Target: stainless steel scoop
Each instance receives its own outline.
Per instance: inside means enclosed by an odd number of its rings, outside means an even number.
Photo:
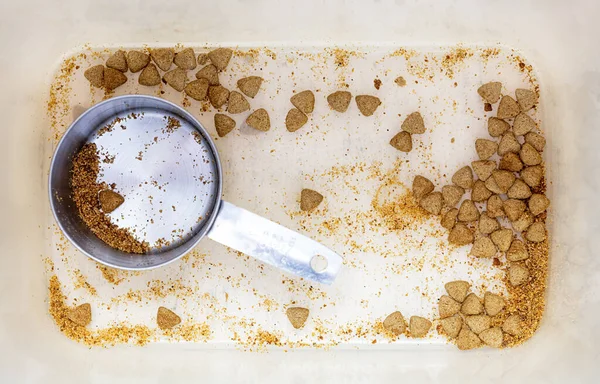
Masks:
[[[327,284],[332,283],[341,267],[342,259],[339,255],[317,242],[250,212],[221,200],[222,184],[222,172],[219,157],[211,137],[195,118],[179,106],[156,97],[129,95],[110,99],[93,106],[81,115],[68,129],[57,146],[50,168],[49,187],[51,207],[58,224],[68,239],[87,256],[110,267],[133,270],[149,269],[167,264],[185,255],[205,236],[287,272]],[[142,255],[125,253],[109,246],[93,234],[81,219],[71,195],[70,178],[73,157],[85,143],[95,143],[101,158],[99,180],[116,184],[117,191],[125,197],[125,202],[110,214],[111,221],[121,227],[128,228],[139,238],[148,241],[152,247],[149,253]]]

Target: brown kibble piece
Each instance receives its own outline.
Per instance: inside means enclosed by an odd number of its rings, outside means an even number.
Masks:
[[[513,118],[520,113],[520,108],[516,101],[512,97],[505,95],[500,101],[497,112],[497,117],[501,119]]]
[[[125,84],[127,80],[127,76],[122,72],[112,68],[104,68],[104,85],[107,90],[113,90],[122,85]]]
[[[173,48],[157,48],[150,50],[150,55],[152,59],[157,66],[164,71],[168,71],[172,65],[175,54]]]
[[[491,324],[491,320],[489,316],[485,315],[474,315],[470,316],[466,316],[465,321],[466,325],[477,335],[485,330],[490,328]]]
[[[452,316],[456,314],[460,311],[461,304],[450,297],[446,295],[442,295],[439,300],[439,314],[441,319],[446,318]]]
[[[499,143],[498,148],[498,154],[503,157],[507,153],[512,152],[517,153],[521,150],[521,146],[516,138],[512,132],[506,132],[502,137]]]
[[[479,298],[474,293],[470,293],[465,299],[461,307],[461,312],[466,315],[477,315],[483,313],[483,306]]]
[[[231,91],[229,95],[228,102],[228,107],[227,111],[232,114],[241,113],[250,110],[250,105],[249,103],[242,94],[236,91]]]
[[[428,179],[422,176],[418,175],[413,179],[412,190],[413,194],[418,201],[424,196],[434,191],[434,186],[432,182]]]
[[[87,69],[84,73],[84,77],[90,82],[92,86],[100,88],[104,87],[104,74],[105,70],[103,65],[97,65]]]
[[[486,188],[495,194],[504,194],[507,192],[500,188],[496,182],[493,177],[489,177],[485,182],[485,184]]]
[[[498,168],[502,170],[507,170],[513,172],[518,172],[522,170],[523,164],[519,157],[516,153],[510,152],[504,155],[501,159]]]
[[[534,120],[524,112],[520,112],[516,117],[513,124],[513,133],[517,136],[522,136],[535,129],[536,128],[536,124]]]
[[[487,160],[496,153],[498,148],[498,144],[494,141],[489,140],[485,139],[477,139],[475,143],[476,147],[476,151],[478,155],[480,160]]]
[[[471,194],[471,199],[475,202],[482,202],[487,201],[487,200],[492,194],[492,192],[487,189],[484,182],[480,180],[476,180],[473,185],[473,188]]]
[[[538,166],[533,166],[524,168],[521,172],[521,176],[524,181],[531,187],[536,187],[540,184],[543,174],[543,170],[541,166],[537,165]]]
[[[381,103],[380,99],[374,96],[368,95],[359,95],[355,97],[356,103],[360,112],[365,116],[372,116],[375,111]]]
[[[402,76],[398,76],[394,81],[398,86],[403,87],[406,85],[406,81]]]
[[[451,230],[454,226],[456,224],[458,212],[458,209],[454,208],[453,208],[446,212],[443,216],[441,222],[442,227],[447,228],[445,229]]]
[[[502,84],[499,82],[490,82],[480,86],[477,91],[480,96],[486,101],[491,104],[495,104],[500,98],[501,94],[501,90]]]
[[[348,108],[351,101],[352,97],[351,93],[347,91],[336,91],[328,96],[327,99],[329,106],[334,110],[338,112],[345,112]]]
[[[543,222],[535,222],[529,227],[525,235],[525,238],[530,241],[536,243],[544,241],[547,237],[545,225]]]
[[[91,313],[91,306],[89,303],[85,303],[70,309],[69,309],[67,313],[67,318],[79,326],[86,327],[91,321],[92,314]]]
[[[161,78],[157,68],[153,63],[149,63],[141,72],[138,78],[138,84],[146,86],[155,86],[160,84]]]
[[[186,71],[185,71],[180,68],[176,68],[166,73],[163,76],[163,81],[169,85],[176,90],[180,92],[184,90],[187,80],[187,75]]]
[[[163,330],[170,329],[181,323],[181,318],[177,314],[170,310],[164,307],[160,306],[158,309],[156,319],[158,327]]]
[[[228,101],[230,94],[229,90],[224,87],[220,85],[215,86],[210,86],[208,92],[208,97],[210,102],[215,108],[219,108],[223,106]]]
[[[124,202],[124,198],[119,194],[109,189],[106,189],[99,192],[99,197],[98,195],[100,206],[103,212],[107,213],[111,213],[116,209]]]
[[[196,100],[200,101],[206,99],[208,91],[209,85],[209,81],[203,78],[202,79],[198,79],[190,82],[186,85],[184,89],[186,94]]]
[[[270,128],[270,119],[268,113],[265,109],[262,108],[257,110],[250,114],[246,120],[246,123],[251,127],[258,130],[263,131],[268,131]]]
[[[491,234],[492,233],[500,228],[500,226],[498,222],[495,218],[489,216],[487,212],[483,212],[480,217],[479,219],[479,223],[478,228],[480,233],[487,235]]]
[[[424,209],[430,213],[435,215],[439,215],[443,206],[443,198],[441,192],[433,192],[423,197],[420,201],[420,206]]]
[[[535,92],[525,89],[517,89],[515,93],[518,103],[522,111],[526,111],[532,108],[537,102],[537,95]]]
[[[523,201],[515,199],[509,199],[503,202],[503,208],[506,215],[510,221],[514,221],[518,219],[525,210],[526,209],[526,205]]]
[[[519,153],[520,157],[524,164],[529,166],[538,165],[542,162],[542,158],[538,151],[529,143],[524,143]],[[105,76],[106,78],[106,73]]]
[[[144,52],[132,50],[132,51],[127,52],[126,58],[128,67],[131,72],[135,73],[143,69],[149,64],[150,60],[150,56]]]
[[[487,329],[483,331],[479,334],[479,338],[488,346],[495,348],[500,348],[503,343],[503,333],[500,327],[495,327],[493,328]]]
[[[478,160],[480,161],[475,161],[471,163],[472,168],[474,172],[480,180],[485,181],[492,175],[492,171],[496,169],[496,162],[489,160]]]
[[[513,314],[508,317],[504,322],[502,326],[502,330],[507,333],[514,336],[517,336],[521,334],[522,326],[522,321],[519,315],[515,314]]]
[[[522,232],[526,230],[530,227],[533,222],[533,217],[529,212],[525,211],[521,215],[517,220],[511,222],[513,229],[519,232]]]
[[[241,79],[237,81],[237,85],[240,90],[247,96],[251,98],[254,98],[260,89],[263,79],[258,76],[250,76]]]
[[[298,109],[305,114],[309,114],[314,111],[315,99],[313,92],[309,90],[305,90],[295,95],[290,98],[290,102]]]
[[[192,48],[187,48],[175,54],[173,61],[175,65],[182,69],[187,70],[193,70],[197,67],[195,54]]]
[[[288,113],[285,121],[286,127],[289,132],[295,132],[307,123],[308,119],[306,115],[296,108],[292,108]]]
[[[447,185],[442,188],[442,194],[444,202],[447,206],[451,207],[455,207],[461,199],[465,192],[464,188],[454,185]]]
[[[457,345],[460,350],[468,350],[480,347],[481,341],[476,334],[466,328],[463,327],[460,332],[457,339]]]
[[[301,196],[300,207],[302,211],[309,211],[314,209],[322,202],[324,197],[320,193],[310,189],[303,189],[301,192]]]
[[[450,243],[456,245],[461,246],[469,244],[473,242],[474,236],[472,232],[465,224],[461,223],[457,223],[451,231],[448,239]]]
[[[220,85],[217,68],[214,65],[210,64],[200,69],[195,75],[196,79],[201,79],[203,78],[208,80],[211,86],[215,86]]]
[[[530,132],[525,135],[525,142],[528,143],[532,146],[539,152],[543,151],[544,148],[546,144],[546,142],[545,138],[541,135],[534,132]]]
[[[520,264],[516,263],[511,263],[508,272],[508,277],[509,281],[512,286],[517,286],[521,285],[525,283],[529,280],[529,269],[524,266]]]
[[[548,207],[550,203],[549,199],[545,195],[539,194],[533,194],[529,200],[528,204],[530,212],[535,216],[536,216],[544,212]]]
[[[471,250],[471,254],[476,257],[481,258],[491,258],[495,256],[497,252],[496,247],[490,238],[482,236],[483,237],[476,238],[474,242]]]
[[[300,307],[290,307],[286,309],[286,314],[290,322],[295,329],[299,329],[303,327],[309,315],[309,309]]]
[[[455,338],[459,333],[462,327],[463,322],[461,316],[451,316],[453,317],[448,317],[441,320],[442,329],[445,334],[451,338]]]
[[[211,64],[210,64],[202,68],[197,72],[196,73],[196,79],[206,79],[210,85],[219,85],[219,72],[217,72],[217,67]]]
[[[398,150],[409,153],[412,149],[412,138],[409,132],[401,131],[393,137],[390,141],[390,145]]]
[[[460,186],[461,188],[468,189],[472,187],[473,183],[473,174],[471,169],[468,165],[458,170],[452,177],[452,182],[456,185]]]
[[[212,64],[220,71],[224,70],[227,66],[232,56],[233,52],[230,48],[218,48],[213,50],[208,53],[208,56]]]
[[[464,222],[470,222],[475,221],[479,219],[479,211],[475,205],[472,200],[467,199],[462,202],[459,209],[458,216],[458,220]]]
[[[127,72],[128,69],[126,55],[125,51],[121,50],[117,50],[114,54],[109,57],[106,62],[106,67],[112,68],[118,70],[122,72]]]
[[[418,316],[413,316],[410,318],[409,325],[410,333],[411,337],[420,338],[424,337],[429,331],[432,325],[431,321],[425,318]]]
[[[493,110],[492,105],[489,103],[484,103],[484,111],[489,112]]]
[[[409,114],[406,118],[401,125],[401,129],[412,134],[422,134],[426,132],[426,127],[425,129],[423,118],[419,112],[414,112]]]
[[[503,201],[500,196],[496,195],[492,195],[488,200],[486,205],[487,213],[492,217],[500,217],[504,216],[503,205]]]
[[[525,260],[529,257],[528,252],[526,248],[524,243],[519,239],[515,239],[512,243],[508,251],[507,252],[506,257],[508,261],[515,262]]]
[[[206,64],[209,60],[208,55],[205,53],[200,53],[197,58],[197,61],[199,65],[206,65]]]
[[[508,123],[501,119],[494,117],[492,117],[488,119],[488,133],[493,137],[497,137],[501,136],[510,129],[510,125]]]
[[[503,193],[507,193],[510,187],[514,184],[516,177],[512,172],[501,170],[496,170],[491,174],[494,180],[500,189]]]
[[[383,322],[383,326],[385,330],[397,336],[405,332],[407,326],[404,318],[399,311],[395,311],[386,317]]]
[[[219,137],[223,137],[233,130],[236,126],[236,122],[230,117],[224,114],[216,113],[214,117],[215,128]]]
[[[505,302],[504,298],[498,295],[489,292],[485,292],[484,297],[484,304],[485,312],[490,316],[494,316],[501,312],[505,306]]]
[[[511,199],[526,199],[530,197],[532,193],[530,189],[527,184],[520,179],[516,179],[512,186],[508,189],[507,196]]]
[[[513,241],[513,232],[509,229],[503,228],[495,231],[490,235],[491,239],[497,247],[499,251],[503,252],[507,252],[511,245]]]
[[[445,289],[450,297],[458,302],[462,303],[467,296],[468,292],[470,288],[470,284],[466,281],[460,280],[449,282],[445,284]]]

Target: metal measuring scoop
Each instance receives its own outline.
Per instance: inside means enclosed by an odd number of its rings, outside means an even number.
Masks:
[[[58,144],[51,164],[49,176],[49,191],[51,208],[59,226],[69,240],[87,256],[110,267],[132,270],[143,270],[165,265],[185,255],[205,236],[289,273],[330,285],[339,271],[343,260],[339,255],[316,241],[225,201],[221,200],[223,175],[219,158],[214,142],[201,124],[189,113],[175,104],[156,97],[137,95],[128,95],[113,98],[97,104],[86,111],[69,127]],[[101,159],[100,181],[116,184],[125,201],[119,208],[110,214],[111,221],[122,228],[129,228],[154,246],[144,255],[126,253],[111,247],[95,236],[79,216],[70,185],[70,173],[73,157],[85,143],[95,143]]]

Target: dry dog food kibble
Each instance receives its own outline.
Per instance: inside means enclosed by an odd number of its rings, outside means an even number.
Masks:
[[[380,99],[374,96],[366,95],[359,95],[355,98],[359,111],[365,116],[372,116],[375,111],[381,103]]]
[[[464,301],[467,296],[468,292],[470,288],[470,284],[468,282],[460,280],[449,282],[445,284],[445,289],[449,296],[455,300],[461,303]]]
[[[457,221],[458,209],[454,208],[453,208],[446,212],[443,216],[441,222],[442,227],[447,228],[445,229],[451,230],[455,225]]]
[[[122,72],[127,72],[128,68],[126,56],[126,53],[122,50],[118,50],[106,60],[106,67],[112,68],[118,70]]]
[[[495,256],[497,251],[496,247],[492,241],[489,237],[485,237],[481,236],[483,237],[476,238],[474,242],[471,250],[471,254],[476,257],[483,258],[491,258]]]
[[[468,165],[458,170],[452,177],[452,182],[456,185],[462,188],[466,189],[470,189],[473,184],[473,174],[471,169]]]
[[[213,65],[207,65],[198,71],[195,75],[197,79],[203,79],[201,78],[208,80],[209,84],[213,86],[216,86],[220,84],[218,74],[217,68]]]
[[[150,56],[143,52],[133,50],[128,52],[126,56],[127,61],[127,65],[130,71],[134,73],[138,72],[144,68],[149,64],[150,60]]]
[[[307,123],[308,117],[297,108],[291,108],[288,113],[285,120],[286,128],[289,132],[295,132]]]
[[[505,121],[495,117],[491,117],[488,121],[488,133],[493,137],[499,137],[501,136],[510,129],[510,125],[506,122]]]
[[[536,125],[533,119],[523,112],[520,112],[516,117],[513,124],[513,131],[516,136],[522,136],[535,129]]]
[[[383,322],[383,326],[385,330],[391,333],[396,336],[397,336],[405,332],[407,326],[404,318],[399,311],[395,311],[386,317]]]
[[[441,192],[433,192],[423,197],[420,201],[420,206],[428,212],[435,215],[439,215],[441,210],[443,206],[443,198]]]
[[[544,241],[546,238],[546,231],[545,224],[542,222],[535,222],[530,226],[525,234],[526,239],[532,242],[536,242],[536,243]]]
[[[500,101],[497,113],[497,117],[501,119],[505,119],[512,118],[516,117],[520,112],[520,108],[516,101],[512,97],[505,95]]]
[[[155,86],[160,84],[161,78],[157,68],[153,63],[149,63],[142,71],[139,76],[138,81],[139,85],[150,86]]]
[[[234,120],[228,116],[223,114],[217,113],[214,117],[214,121],[216,130],[219,137],[223,137],[233,130],[235,128],[236,124],[235,120]]]
[[[97,65],[92,67],[91,67],[84,72],[84,76],[94,87],[101,88],[104,86],[104,65]]]
[[[116,209],[124,202],[124,198],[119,194],[109,189],[106,189],[99,192],[99,201],[101,209],[106,213],[111,213]]]
[[[195,69],[197,65],[196,62],[195,54],[192,48],[187,48],[175,54],[173,61],[175,65],[182,69],[187,70],[191,70]]]
[[[512,132],[506,132],[502,137],[499,143],[498,148],[498,153],[501,157],[510,152],[519,153],[521,146],[516,138]]]
[[[394,81],[398,86],[403,87],[406,85],[406,81],[402,76],[398,76]]]
[[[305,90],[295,95],[290,98],[291,103],[299,110],[305,114],[309,114],[313,112],[315,103],[315,98],[313,92],[309,90]]]
[[[267,111],[261,108],[257,110],[250,114],[246,120],[246,123],[251,127],[260,131],[268,131],[270,128],[270,119]]]
[[[237,85],[240,90],[247,96],[251,98],[254,98],[258,92],[261,86],[263,79],[257,76],[248,76],[250,77],[243,78],[237,81]]]
[[[510,221],[514,221],[518,219],[526,209],[526,206],[524,202],[516,199],[509,199],[503,202],[503,208],[506,215]]]
[[[491,324],[491,320],[489,316],[485,315],[474,315],[470,316],[466,316],[465,321],[466,325],[476,334],[479,334],[485,330],[490,328]]]
[[[518,103],[522,111],[526,111],[532,108],[537,102],[537,95],[535,92],[525,89],[516,89],[515,93]]]
[[[236,91],[231,91],[229,95],[228,103],[228,107],[227,111],[232,114],[241,113],[250,110],[250,105],[249,103],[242,94]]]
[[[500,296],[489,292],[485,292],[484,297],[484,304],[485,312],[490,316],[495,316],[499,313],[504,309],[505,303],[504,299]]]
[[[445,205],[451,207],[455,207],[462,198],[465,192],[464,188],[454,185],[447,185],[442,188],[442,194]]]
[[[509,229],[503,228],[495,231],[491,233],[490,238],[501,252],[507,252],[510,248],[513,241],[513,232]]]
[[[176,68],[166,73],[163,76],[163,82],[164,82],[172,87],[176,90],[180,92],[184,90],[187,79],[187,75],[186,71],[185,71],[180,68]]]
[[[538,165],[542,163],[542,158],[538,151],[529,143],[525,143],[521,148],[519,154],[522,162],[528,166]],[[106,80],[106,72],[105,74],[105,82]]]
[[[512,242],[507,252],[506,257],[508,261],[515,262],[524,260],[529,257],[528,252],[524,244],[521,240],[516,239],[512,241]]]
[[[462,202],[459,209],[458,216],[458,220],[464,222],[470,222],[478,220],[480,214],[478,209],[475,205],[472,200],[467,199]]]
[[[89,303],[85,303],[73,308],[69,309],[67,313],[67,318],[79,326],[86,327],[91,321],[92,316],[91,311],[91,306]]]
[[[523,164],[519,157],[516,153],[510,152],[504,155],[501,159],[498,168],[502,170],[507,170],[513,172],[518,172],[522,170]]]
[[[498,144],[494,141],[489,140],[485,139],[477,139],[475,143],[476,147],[476,151],[481,161],[482,160],[487,160],[496,153],[498,148]]]
[[[419,112],[414,112],[409,114],[406,118],[401,125],[401,129],[411,134],[422,134],[426,132],[426,130],[422,116]]]
[[[210,102],[212,106],[216,108],[221,108],[225,104],[226,104],[229,98],[230,94],[229,90],[224,87],[220,85],[215,86],[210,86],[208,92],[208,97]]]
[[[512,286],[517,286],[521,285],[525,283],[529,280],[529,276],[530,274],[528,269],[523,265],[516,263],[511,263],[508,270],[508,277],[509,281]]]
[[[218,48],[208,53],[208,56],[212,64],[220,71],[224,70],[228,65],[233,53],[232,49],[226,48]]]
[[[533,194],[530,198],[528,204],[529,209],[532,214],[536,216],[544,212],[548,207],[550,203],[549,199],[545,195],[539,194]]]
[[[443,332],[450,338],[456,338],[461,330],[463,323],[462,317],[458,315],[449,317],[441,319],[441,324]]]
[[[393,137],[390,141],[390,145],[400,151],[408,153],[412,150],[412,138],[410,133],[403,131],[401,131]]]
[[[502,326],[502,330],[507,333],[514,336],[518,336],[521,332],[522,328],[522,320],[520,316],[516,314],[513,314],[508,317],[504,322]]]
[[[208,94],[209,83],[207,79],[202,78],[202,79],[193,80],[186,85],[184,89],[186,94],[196,100],[200,101],[205,100]],[[144,71],[150,67],[149,65]]]
[[[348,108],[351,101],[352,97],[351,93],[347,91],[336,91],[328,96],[327,99],[329,106],[334,110],[338,112],[345,112]]]
[[[483,305],[478,297],[474,293],[470,293],[465,299],[461,307],[461,312],[466,315],[477,315],[483,313]]]
[[[422,176],[418,175],[413,179],[412,190],[413,194],[417,200],[419,200],[426,195],[434,191],[434,186],[432,182],[428,179]]]
[[[157,66],[164,71],[168,71],[172,65],[175,54],[173,48],[159,48],[150,50],[150,55],[152,59]]]
[[[511,223],[513,229],[519,232],[522,232],[528,229],[529,227],[533,222],[533,217],[529,212],[525,211],[521,215],[518,219],[512,222]]]
[[[440,297],[438,307],[440,318],[444,318],[452,316],[456,314],[460,311],[461,304],[453,299],[449,296],[444,295]]]
[[[303,211],[310,211],[316,208],[323,201],[323,197],[320,193],[310,189],[303,189],[301,192],[300,209]]]
[[[480,161],[475,161],[471,163],[473,171],[477,176],[479,180],[486,181],[491,176],[494,169],[496,169],[496,162],[489,160],[478,160]]]
[[[451,231],[448,238],[449,242],[452,244],[460,246],[466,245],[472,243],[474,239],[474,236],[472,232],[465,224],[461,223],[457,223]]]
[[[492,192],[487,189],[484,182],[480,180],[476,180],[473,185],[473,188],[471,193],[471,197],[472,201],[477,202],[485,202],[492,194]]]
[[[492,178],[496,183],[502,193],[507,193],[509,189],[515,181],[516,177],[512,172],[501,170],[496,170],[492,172]]]
[[[540,183],[543,176],[543,171],[542,167],[538,165],[539,166],[535,166],[527,167],[522,170],[520,174],[523,180],[531,187],[537,187]]]
[[[495,348],[500,348],[503,343],[503,333],[500,327],[495,327],[493,328],[487,329],[483,331],[479,334],[479,338],[488,346]]]
[[[534,132],[528,132],[525,136],[525,142],[528,143],[532,146],[539,152],[543,151],[544,148],[546,144],[546,141],[544,137]]]
[[[307,308],[299,307],[289,307],[286,311],[286,315],[288,319],[292,325],[295,329],[299,329],[303,327],[309,315],[309,311]]]
[[[489,235],[500,228],[500,224],[498,223],[497,219],[489,216],[487,212],[484,211],[481,215],[479,219],[479,224],[478,226],[479,232],[485,235]]]
[[[420,338],[424,337],[429,331],[432,325],[431,321],[425,318],[417,316],[412,316],[409,321],[409,328],[411,337]]]
[[[476,334],[469,330],[463,327],[460,331],[457,340],[457,345],[460,350],[468,350],[476,348],[481,345],[481,341]]]
[[[104,68],[104,87],[108,90],[113,90],[122,85],[125,84],[127,80],[127,76],[120,71],[112,68]]]
[[[162,306],[158,308],[156,320],[158,325],[160,329],[164,330],[172,328],[181,323],[181,318],[177,314],[170,310]]]
[[[492,195],[488,200],[486,206],[488,214],[493,217],[503,217],[505,214],[503,208],[503,201],[501,197],[497,195]],[[489,190],[489,188],[486,183],[486,188],[487,186]]]
[[[495,104],[500,98],[502,85],[500,82],[489,82],[479,87],[477,91],[480,96],[486,101],[491,104]]]
[[[527,184],[520,179],[516,179],[512,186],[508,189],[507,196],[511,199],[528,199],[532,194],[530,189]]]

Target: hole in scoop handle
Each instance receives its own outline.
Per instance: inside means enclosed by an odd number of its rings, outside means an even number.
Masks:
[[[323,245],[305,236],[232,204],[222,201],[221,200],[218,213],[213,225],[207,235],[211,239],[287,272],[293,274],[325,284],[331,284],[340,270],[343,261],[342,257]],[[319,268],[313,269],[311,262],[316,255],[325,259],[325,263],[321,262]]]

